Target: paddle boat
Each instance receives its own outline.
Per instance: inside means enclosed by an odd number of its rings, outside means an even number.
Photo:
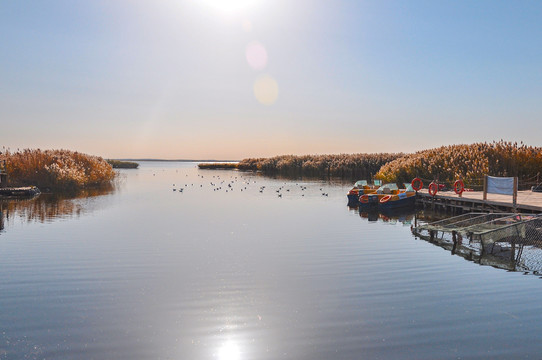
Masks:
[[[404,183],[405,189],[400,189],[394,194],[389,194],[379,199],[379,209],[387,209],[410,208],[414,208],[415,206],[416,193],[412,187],[412,185],[408,183]]]
[[[414,207],[415,203],[415,197],[416,193],[411,184],[407,183],[404,184],[405,188],[401,189],[394,183],[388,183],[379,187],[376,191],[370,193],[359,195],[359,207],[365,209],[369,208],[388,209]]]
[[[382,184],[380,180],[374,180],[373,186],[368,184],[367,180],[358,180],[354,185],[347,195],[348,201],[348,206],[354,207],[359,206],[359,199],[361,195],[372,193],[376,192],[377,190]]]

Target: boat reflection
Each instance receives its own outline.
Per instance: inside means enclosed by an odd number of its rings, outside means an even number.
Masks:
[[[26,199],[20,199],[0,200],[0,233],[11,223],[16,219],[22,220],[25,222],[38,222],[43,223],[52,221],[59,218],[66,218],[77,217],[94,210],[96,206],[94,201],[97,197],[110,194],[115,191],[115,187],[111,186],[105,188],[84,190],[74,195],[50,194],[42,194],[38,197]]]
[[[371,222],[375,222],[380,221],[386,223],[392,223],[390,224],[400,223],[404,225],[410,225],[415,221],[416,211],[413,209],[385,209],[387,210],[377,209],[366,210],[359,207],[359,216]]]

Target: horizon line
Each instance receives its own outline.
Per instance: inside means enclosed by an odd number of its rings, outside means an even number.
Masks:
[[[111,158],[111,160],[128,161],[154,161],[175,162],[240,162],[240,160],[228,160],[206,159],[166,159],[146,158]]]

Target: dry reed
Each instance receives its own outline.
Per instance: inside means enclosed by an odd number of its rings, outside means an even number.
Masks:
[[[451,145],[417,152],[413,154],[408,154],[384,165],[378,172],[375,177],[388,182],[403,182],[410,181],[415,177],[427,179],[436,179],[442,182],[451,182],[457,179],[462,179],[467,183],[478,184],[484,175],[497,176],[517,176],[522,182],[534,178],[542,169],[542,148],[529,146],[522,143],[502,141],[486,143],[476,143],[468,145]]]
[[[201,169],[237,169],[238,167],[238,163],[199,163],[198,166]]]
[[[401,154],[378,153],[380,154],[349,154],[327,155],[308,155],[302,156],[288,155],[278,156],[270,158],[250,158],[242,160],[237,166],[239,170],[245,170],[260,171],[266,174],[290,176],[331,177],[338,177],[350,179],[372,179],[373,175],[385,164],[403,155]]]
[[[84,188],[110,185],[115,177],[115,173],[111,166],[103,158],[66,150],[52,150],[26,149],[21,151],[13,152],[7,151],[3,154],[6,170],[9,176],[8,180],[10,186],[22,186],[35,185],[43,189],[49,189],[53,191],[76,191]]]

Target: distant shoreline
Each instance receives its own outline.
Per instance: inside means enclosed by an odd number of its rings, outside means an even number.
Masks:
[[[240,162],[240,160],[208,160],[202,159],[204,160],[188,159],[173,159],[175,160],[167,159],[145,159],[129,158],[123,159],[125,158],[116,158],[112,160],[127,161],[139,161],[160,162]]]

